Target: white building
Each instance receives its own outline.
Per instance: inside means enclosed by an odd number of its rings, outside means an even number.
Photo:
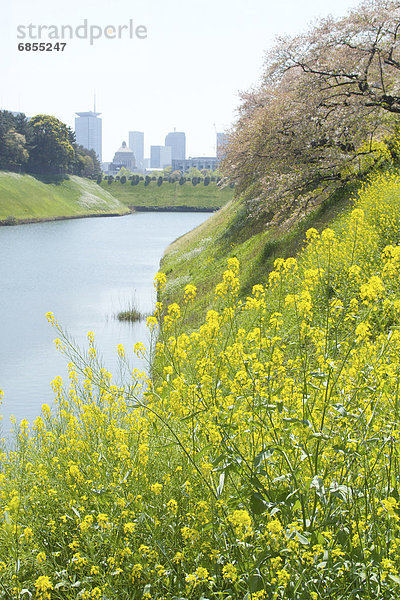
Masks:
[[[97,157],[100,162],[102,161],[102,119],[98,118],[101,113],[89,111],[87,112],[76,112],[77,118],[75,118],[75,131],[77,144],[89,149],[93,149],[96,153]]]
[[[165,147],[171,147],[172,160],[185,160],[186,156],[186,137],[184,132],[179,132],[175,131],[167,134],[165,138]]]
[[[171,147],[167,146],[151,146],[150,149],[151,156],[150,159],[150,168],[165,168],[172,165],[172,152]]]
[[[144,133],[137,131],[129,131],[129,147],[134,153],[136,164],[137,169],[141,171],[145,169],[144,162]]]

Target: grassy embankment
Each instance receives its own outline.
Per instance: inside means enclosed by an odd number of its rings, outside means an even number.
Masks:
[[[219,188],[215,182],[205,187],[202,182],[194,186],[189,181],[184,184],[164,182],[160,187],[155,181],[151,181],[149,185],[145,187],[143,180],[136,186],[131,186],[129,181],[122,185],[118,180],[109,185],[107,181],[103,181],[100,186],[130,208],[138,210],[217,210],[232,199],[234,190],[229,187]]]
[[[56,183],[47,183],[28,175],[21,175],[9,172],[0,172],[0,224],[14,224],[20,222],[28,222],[97,215],[120,215],[129,213],[129,209],[105,190],[101,189],[95,182],[74,176]]]
[[[273,230],[266,228],[262,222],[246,221],[243,206],[239,200],[232,200],[199,227],[174,241],[167,249],[161,261],[161,270],[167,274],[167,285],[163,297],[166,303],[182,300],[184,287],[188,283],[192,283],[198,287],[199,293],[187,317],[191,325],[196,325],[203,316],[205,309],[214,302],[213,291],[226,266],[226,257],[235,255],[241,263],[241,279],[240,296],[245,297],[255,283],[265,283],[277,257],[285,258],[296,255],[304,244],[305,231],[312,226],[319,230],[345,213],[349,211],[353,203],[350,199],[358,187],[354,186],[337,195],[333,200],[317,209],[305,219],[289,230],[285,227]]]
[[[128,349],[117,348],[126,377],[123,385],[116,385],[110,374],[98,366],[93,332],[88,333],[88,351],[79,358],[51,313],[47,317],[58,333],[57,346],[72,358],[67,393],[59,377],[52,383],[56,401],[54,410],[46,405],[32,427],[24,421],[17,432],[17,450],[0,454],[0,599],[31,596],[40,600],[177,600],[325,600],[392,600],[400,595],[400,517],[400,176],[381,175],[359,192],[355,204],[347,199],[312,216],[309,224],[324,224],[323,232],[301,226],[273,238],[261,230],[251,237],[240,219],[240,206],[233,203],[176,245],[167,255],[176,282],[166,290],[173,302],[148,319],[150,329],[158,330],[156,382],[131,370]],[[155,277],[160,295],[165,300],[165,274]],[[187,281],[181,262],[189,266],[198,290]],[[226,266],[214,289],[212,255],[217,270]],[[294,257],[272,259],[275,252],[293,254],[301,245],[305,247]],[[201,280],[207,301],[196,305]],[[203,306],[204,312],[199,328],[193,330]],[[141,356],[144,347],[137,343],[133,351]],[[140,396],[140,386],[148,386],[145,397]],[[186,318],[194,308],[195,320]]]

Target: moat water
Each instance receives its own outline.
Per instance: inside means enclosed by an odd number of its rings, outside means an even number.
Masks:
[[[87,331],[93,331],[105,367],[112,373],[118,369],[117,344],[123,344],[130,356],[132,347],[138,340],[149,345],[149,335],[145,320],[134,324],[118,321],[115,316],[134,302],[142,313],[152,313],[155,301],[153,278],[165,249],[173,240],[202,223],[210,215],[206,213],[139,213],[117,218],[93,218],[34,224],[0,228],[0,388],[5,392],[0,412],[3,416],[2,431],[6,436],[11,429],[10,416],[14,415],[18,422],[24,417],[31,422],[40,414],[42,403],[52,404],[54,398],[50,383],[57,375],[66,380],[68,360],[58,352],[53,342],[58,335],[47,321],[45,314],[50,310],[79,348],[87,348]],[[148,365],[136,358],[133,366],[144,370]]]

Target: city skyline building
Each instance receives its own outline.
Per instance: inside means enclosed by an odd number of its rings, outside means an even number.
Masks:
[[[150,168],[165,168],[172,165],[172,150],[170,146],[156,146],[151,145],[150,148]]]
[[[165,146],[171,147],[171,154],[172,160],[184,160],[186,157],[186,136],[184,132],[178,132],[174,130],[174,131],[167,134],[165,138]]]
[[[112,171],[119,171],[123,167],[130,170],[134,170],[136,166],[134,153],[131,148],[128,147],[124,140],[121,147],[115,152],[111,167]]]
[[[85,112],[76,112],[77,117],[75,119],[75,131],[77,144],[89,149],[93,149],[96,153],[98,159],[101,164],[102,160],[102,119],[98,117],[101,113],[93,111],[89,111]]]
[[[165,137],[165,145],[150,145],[150,159],[145,159],[144,131],[128,131],[129,141],[127,149],[133,152],[135,161],[135,169],[142,173],[148,168],[162,168],[175,165],[179,162],[181,169],[184,164],[187,170],[189,163],[186,161],[193,161],[192,157],[186,158],[186,132],[178,131],[169,132]],[[93,111],[77,112],[75,119],[76,142],[86,148],[94,150],[100,162],[102,162],[102,124],[101,113],[96,111],[95,106]],[[216,157],[218,162],[222,161],[225,155],[225,146],[228,140],[228,134],[216,131]],[[215,168],[215,157],[195,157],[194,163],[208,163],[205,168]]]
[[[218,167],[218,161],[217,157],[191,157],[184,160],[172,160],[172,170],[180,171],[183,173],[187,172],[191,168],[195,168],[201,171],[202,170],[215,171]]]
[[[144,163],[144,132],[136,131],[129,131],[129,148],[134,152],[136,164],[137,169],[142,171],[145,168]]]

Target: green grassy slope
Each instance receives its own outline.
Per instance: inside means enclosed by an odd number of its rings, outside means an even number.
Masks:
[[[215,286],[221,279],[228,257],[236,256],[240,260],[241,270],[241,285],[240,294],[243,298],[250,293],[253,285],[265,282],[276,258],[294,256],[303,246],[305,232],[310,226],[320,230],[343,213],[347,213],[352,205],[350,198],[356,188],[352,188],[326,205],[321,206],[301,222],[291,229],[270,230],[261,223],[255,224],[247,221],[242,205],[238,199],[231,201],[199,227],[178,239],[168,247],[161,262],[161,269],[167,276],[167,286],[162,299],[167,303],[182,300],[184,286],[190,282],[197,286],[199,294],[188,316],[190,322],[195,325],[203,315],[205,309],[213,304]]]
[[[16,221],[49,219],[54,218],[83,216],[97,214],[124,214],[130,212],[124,205],[105,190],[92,181],[73,176],[68,179],[58,183],[45,183],[29,175],[21,175],[9,172],[0,172],[0,221]]]
[[[189,181],[182,185],[165,182],[159,187],[153,180],[147,187],[141,182],[135,186],[130,185],[129,181],[122,185],[119,181],[114,181],[111,185],[104,181],[101,185],[102,188],[110,193],[127,206],[140,209],[141,207],[168,208],[181,207],[197,209],[208,209],[213,210],[222,206],[232,199],[233,195],[233,189],[227,187],[220,189],[214,182],[205,187],[202,182],[194,187]]]

